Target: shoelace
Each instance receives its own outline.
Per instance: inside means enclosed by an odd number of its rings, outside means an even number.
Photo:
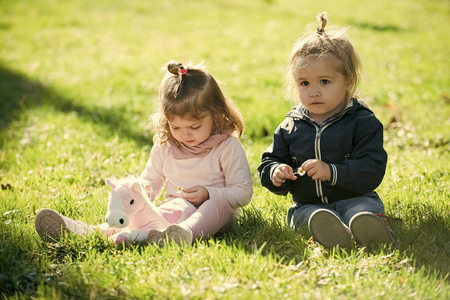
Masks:
[[[384,218],[384,222],[386,226],[390,226],[390,218],[383,214],[377,213],[375,213],[373,214],[381,218]]]

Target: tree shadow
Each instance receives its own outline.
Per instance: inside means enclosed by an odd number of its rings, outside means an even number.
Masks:
[[[131,116],[141,112],[130,112],[128,108],[124,106],[118,106],[111,108],[107,108],[99,106],[85,106],[77,104],[77,100],[66,97],[55,91],[55,89],[40,82],[29,78],[25,75],[17,71],[13,71],[0,61],[0,134],[13,122],[20,118],[21,113],[29,109],[41,106],[49,106],[60,112],[67,113],[76,112],[79,118],[94,125],[106,125],[111,136],[117,134],[124,138],[133,140],[141,147],[152,143],[152,139],[144,135],[143,130],[137,130],[130,126]],[[0,139],[0,148],[4,142]]]
[[[117,106],[110,108],[92,105],[81,105],[77,103],[77,99],[67,97],[56,91],[56,89],[41,82],[30,78],[24,74],[9,67],[0,59],[0,147],[4,147],[6,137],[2,134],[15,122],[21,120],[23,114],[28,110],[41,107],[48,107],[56,111],[67,114],[75,112],[80,120],[101,128],[107,138],[111,138],[117,135],[122,138],[134,141],[139,148],[152,144],[152,139],[147,137],[142,130],[137,129],[138,126],[130,126],[131,117],[141,112],[131,111],[126,106]],[[47,255],[61,252],[60,249],[48,249],[47,252],[34,249],[32,234],[21,226],[6,225],[0,214],[0,295],[6,296],[21,295],[29,295],[35,293],[40,283],[45,281],[45,271],[41,269],[43,265],[38,262],[40,256],[49,259]],[[96,249],[103,249],[100,243]],[[78,253],[74,249],[71,254]]]

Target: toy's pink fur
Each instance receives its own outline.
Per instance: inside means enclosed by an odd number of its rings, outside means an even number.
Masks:
[[[121,229],[121,232],[110,237],[117,243],[136,241],[140,242],[147,240],[148,232],[152,229],[163,230],[172,224],[182,222],[195,212],[196,208],[192,204],[186,200],[181,198],[177,198],[166,201],[158,206],[151,202],[142,186],[136,178],[125,178],[114,181],[108,177],[105,182],[111,189],[109,196],[108,211],[106,217],[107,224],[111,227]]]

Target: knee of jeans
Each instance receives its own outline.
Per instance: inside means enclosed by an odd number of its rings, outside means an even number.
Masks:
[[[304,226],[307,226],[308,222],[309,216],[305,214],[300,210],[293,210],[289,212],[287,216],[287,222],[290,228],[294,229],[294,230]]]
[[[294,206],[291,206],[288,210],[286,217],[286,221],[289,227],[293,229],[295,229],[296,225],[295,227],[294,217],[295,211],[296,210]]]

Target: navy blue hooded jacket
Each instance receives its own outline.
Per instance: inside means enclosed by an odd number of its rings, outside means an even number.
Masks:
[[[380,185],[384,176],[387,162],[387,154],[383,147],[383,127],[381,123],[369,109],[361,102],[353,98],[344,111],[331,117],[319,125],[306,115],[305,108],[299,104],[288,113],[286,118],[275,131],[272,144],[264,153],[258,170],[262,185],[275,194],[285,195],[290,191],[294,202],[307,204],[327,203],[359,196],[374,190]],[[313,180],[308,176],[297,176],[296,181],[288,180],[280,187],[273,186],[272,176],[276,168],[281,164],[287,164],[295,170],[303,164],[307,159],[318,159],[328,164],[331,174],[330,181],[324,182]]]

